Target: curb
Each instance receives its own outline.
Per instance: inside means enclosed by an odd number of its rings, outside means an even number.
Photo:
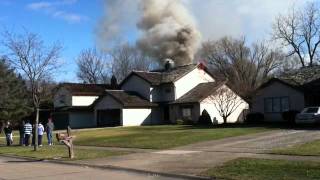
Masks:
[[[213,178],[190,175],[178,174],[159,172],[142,170],[130,168],[126,168],[117,166],[109,165],[92,165],[83,163],[79,163],[62,161],[44,159],[40,159],[36,158],[19,156],[12,155],[0,154],[0,156],[4,157],[20,159],[38,162],[45,162],[57,164],[67,165],[72,166],[87,167],[96,169],[100,169],[104,170],[104,169],[120,171],[136,173],[145,175],[149,175],[166,177],[177,178],[193,180],[210,180]]]

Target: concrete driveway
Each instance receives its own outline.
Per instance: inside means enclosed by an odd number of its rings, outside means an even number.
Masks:
[[[108,166],[114,166],[131,169],[136,169],[146,171],[177,174],[197,175],[204,171],[209,167],[220,165],[230,160],[241,157],[267,158],[274,159],[287,159],[304,160],[309,157],[299,157],[263,154],[274,148],[286,147],[315,140],[320,138],[320,130],[277,130],[260,133],[237,137],[227,138],[220,140],[208,141],[168,150],[157,151],[142,153],[131,154],[127,155],[103,159],[84,161],[78,161],[81,163]],[[310,157],[308,159],[315,161],[320,161],[320,157]]]

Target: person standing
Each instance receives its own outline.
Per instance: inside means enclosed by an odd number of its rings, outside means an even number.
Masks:
[[[25,144],[24,137],[24,127],[25,123],[26,122],[22,121],[19,127],[19,131],[20,139],[19,138],[20,142],[19,140],[19,145],[22,146]]]
[[[12,134],[12,128],[9,121],[8,123],[7,121],[6,127],[5,125],[4,131],[6,138],[7,146],[8,146],[12,145],[13,141]]]
[[[41,148],[42,144],[42,139],[44,132],[44,127],[41,122],[38,124],[38,144]]]
[[[32,126],[29,122],[28,120],[24,126],[24,132],[25,146],[30,146],[30,138],[32,131]]]
[[[46,130],[48,142],[49,145],[53,145],[53,141],[52,134],[54,129],[54,125],[52,121],[52,118],[50,118],[49,117],[48,122],[46,125]]]

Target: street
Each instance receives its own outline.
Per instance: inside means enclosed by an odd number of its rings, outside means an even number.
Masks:
[[[178,179],[176,178],[172,178],[162,177],[154,175],[147,175],[138,173],[134,173],[125,171],[109,170],[105,170],[83,167],[57,164],[39,161],[30,161],[12,158],[2,157],[0,155],[0,180],[5,180],[34,179],[38,179],[45,180],[49,179],[69,180],[94,179],[123,180],[127,179],[134,180],[156,180],[160,179],[169,180]]]

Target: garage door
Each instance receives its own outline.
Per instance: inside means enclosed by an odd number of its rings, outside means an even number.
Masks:
[[[121,110],[119,109],[113,109],[111,110],[100,110],[96,113],[98,113],[98,126],[103,127],[111,127],[120,126],[121,124]]]

